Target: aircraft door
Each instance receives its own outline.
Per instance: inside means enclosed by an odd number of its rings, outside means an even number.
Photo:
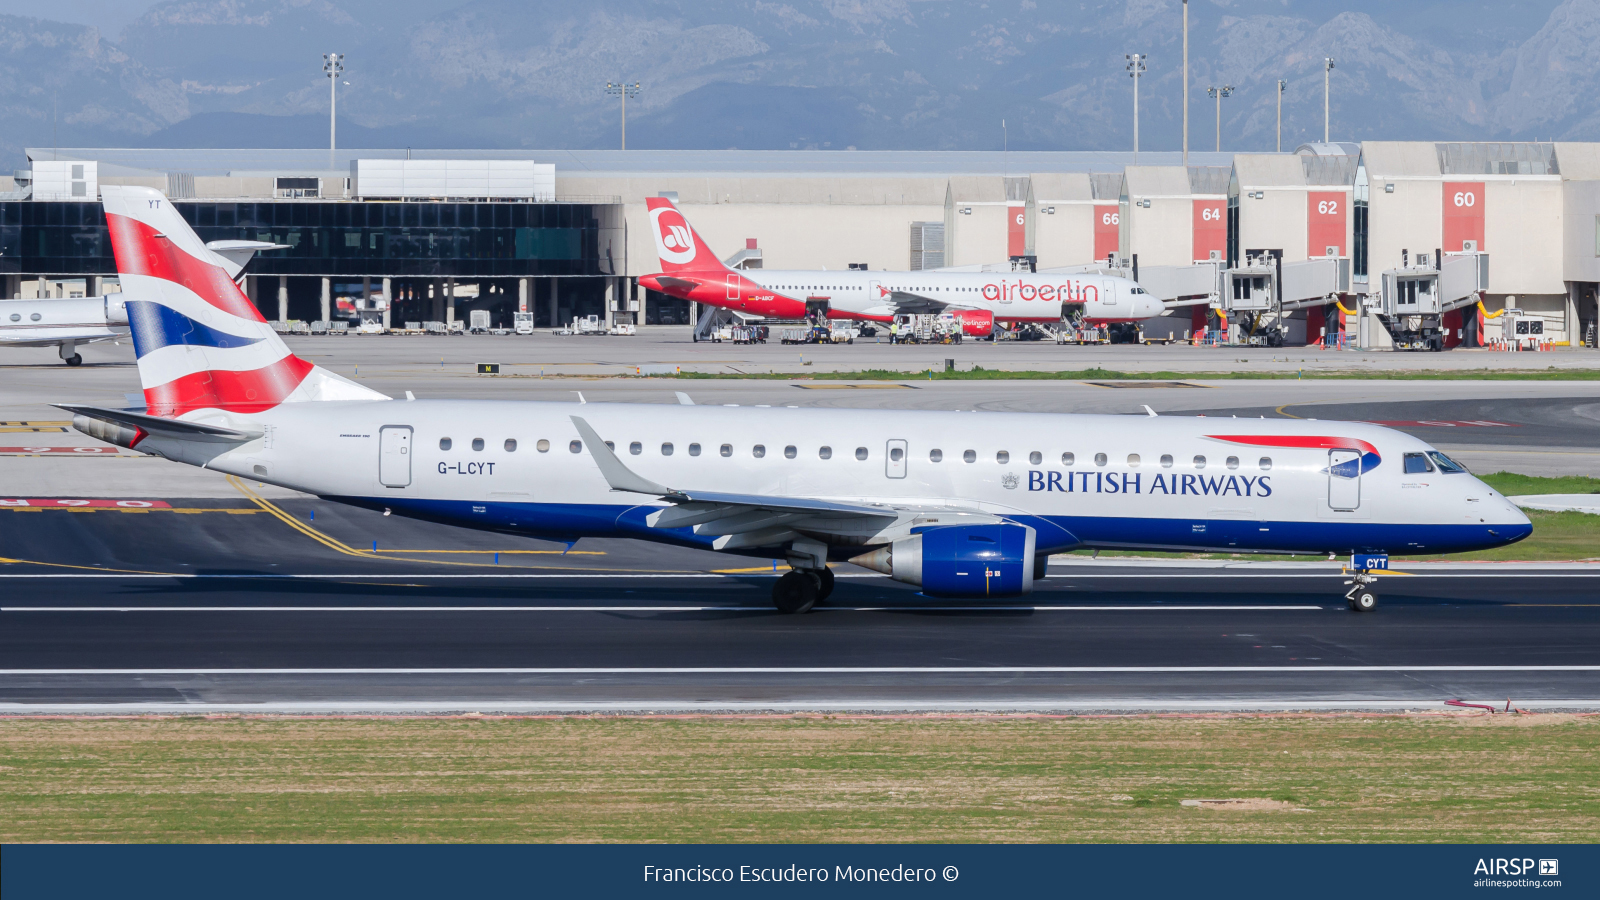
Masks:
[[[888,301],[887,292],[882,289],[880,281],[874,280],[869,282],[868,299],[868,304],[887,303]]]
[[[1354,510],[1359,507],[1360,497],[1361,454],[1358,450],[1341,449],[1329,450],[1329,462],[1328,503],[1331,508],[1337,510]]]
[[[740,296],[740,276],[733,274],[726,275],[726,299],[731,300],[738,300]]]
[[[385,487],[398,488],[408,487],[411,482],[411,450],[413,430],[410,426],[384,426],[380,431],[380,456],[379,467],[380,481]]]
[[[891,478],[905,478],[907,467],[907,441],[902,439],[896,439],[887,441],[886,464],[886,477]]]
[[[1101,300],[1105,306],[1117,306],[1119,299],[1118,283],[1112,279],[1102,283]]]

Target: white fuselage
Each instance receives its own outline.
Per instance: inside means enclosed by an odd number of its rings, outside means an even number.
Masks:
[[[237,447],[147,439],[137,449],[322,496],[466,526],[545,537],[626,536],[696,545],[709,543],[691,533],[649,528],[643,516],[666,505],[656,497],[611,491],[571,419],[582,416],[635,474],[670,488],[879,505],[904,511],[884,533],[966,510],[1034,526],[1041,553],[1078,546],[1284,552],[1446,552],[1496,546],[1524,537],[1532,528],[1518,508],[1468,473],[1404,473],[1402,457],[1431,449],[1416,438],[1379,426],[1342,422],[970,412],[700,407],[640,404],[398,400],[394,401],[288,403],[257,415],[198,413],[184,418],[235,428],[265,429],[264,437]],[[1328,440],[1358,443],[1370,449],[1369,470],[1334,484]],[[380,458],[403,431],[407,449],[402,478],[392,453],[380,477]]]
[[[15,346],[51,346],[89,343],[128,337],[127,316],[119,294],[105,297],[0,300],[0,345]]]
[[[1130,279],[1100,274],[1056,274],[964,272],[927,272],[776,270],[745,270],[744,276],[773,292],[800,302],[825,298],[833,316],[888,321],[895,315],[894,295],[915,295],[958,309],[988,310],[999,321],[1060,321],[1064,304],[1081,304],[1083,318],[1092,323],[1130,322],[1162,315],[1164,306]]]

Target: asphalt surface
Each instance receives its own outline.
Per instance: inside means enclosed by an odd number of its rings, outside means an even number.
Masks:
[[[7,712],[176,710],[381,711],[489,711],[835,709],[1433,708],[1450,699],[1549,707],[1600,706],[1600,568],[1428,567],[1383,577],[1381,609],[1368,615],[1348,611],[1336,563],[1134,565],[1105,560],[1056,565],[1032,597],[991,603],[935,601],[875,574],[842,566],[834,596],[810,616],[778,616],[767,604],[773,576],[763,563],[626,541],[584,541],[573,547],[467,532],[313,502],[283,502],[280,516],[243,503],[174,501],[173,509],[0,512],[0,595],[0,709]]]

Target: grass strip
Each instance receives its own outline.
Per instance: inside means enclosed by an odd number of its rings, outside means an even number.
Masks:
[[[356,720],[151,718],[0,720],[0,841],[563,842],[1588,842],[1600,831],[1600,718],[1569,715],[1428,715],[1409,716],[855,719],[824,717],[742,718],[380,719]],[[1258,799],[1249,809],[1184,808],[1180,800]]]
[[[1092,381],[1107,380],[1135,381],[1220,380],[1452,380],[1479,381],[1600,381],[1600,369],[1501,370],[1497,369],[1407,370],[1339,370],[1178,372],[1174,371],[1128,372],[1096,368],[1057,371],[988,369],[974,366],[970,369],[949,371],[933,369],[918,371],[871,369],[848,372],[760,372],[737,373],[683,372],[636,376],[631,375],[598,377],[643,377],[694,380],[743,380],[894,381],[898,380],[973,381],[1048,380]]]

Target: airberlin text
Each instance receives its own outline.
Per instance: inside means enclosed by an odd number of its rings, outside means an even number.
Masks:
[[[644,881],[648,883],[713,882],[775,883],[822,882],[891,882],[906,883],[939,881],[942,875],[935,869],[898,865],[893,868],[834,866],[832,870],[826,867],[803,867],[792,864],[786,867],[741,865],[737,868],[697,866],[680,867],[644,866]],[[942,876],[944,881],[956,880],[955,867],[947,867]]]
[[[1028,474],[1028,490],[1045,492],[1135,494],[1224,495],[1267,497],[1273,495],[1269,476],[1170,474],[1156,474],[1147,484],[1143,479],[1144,473],[1090,472],[1069,472],[1030,470]]]

